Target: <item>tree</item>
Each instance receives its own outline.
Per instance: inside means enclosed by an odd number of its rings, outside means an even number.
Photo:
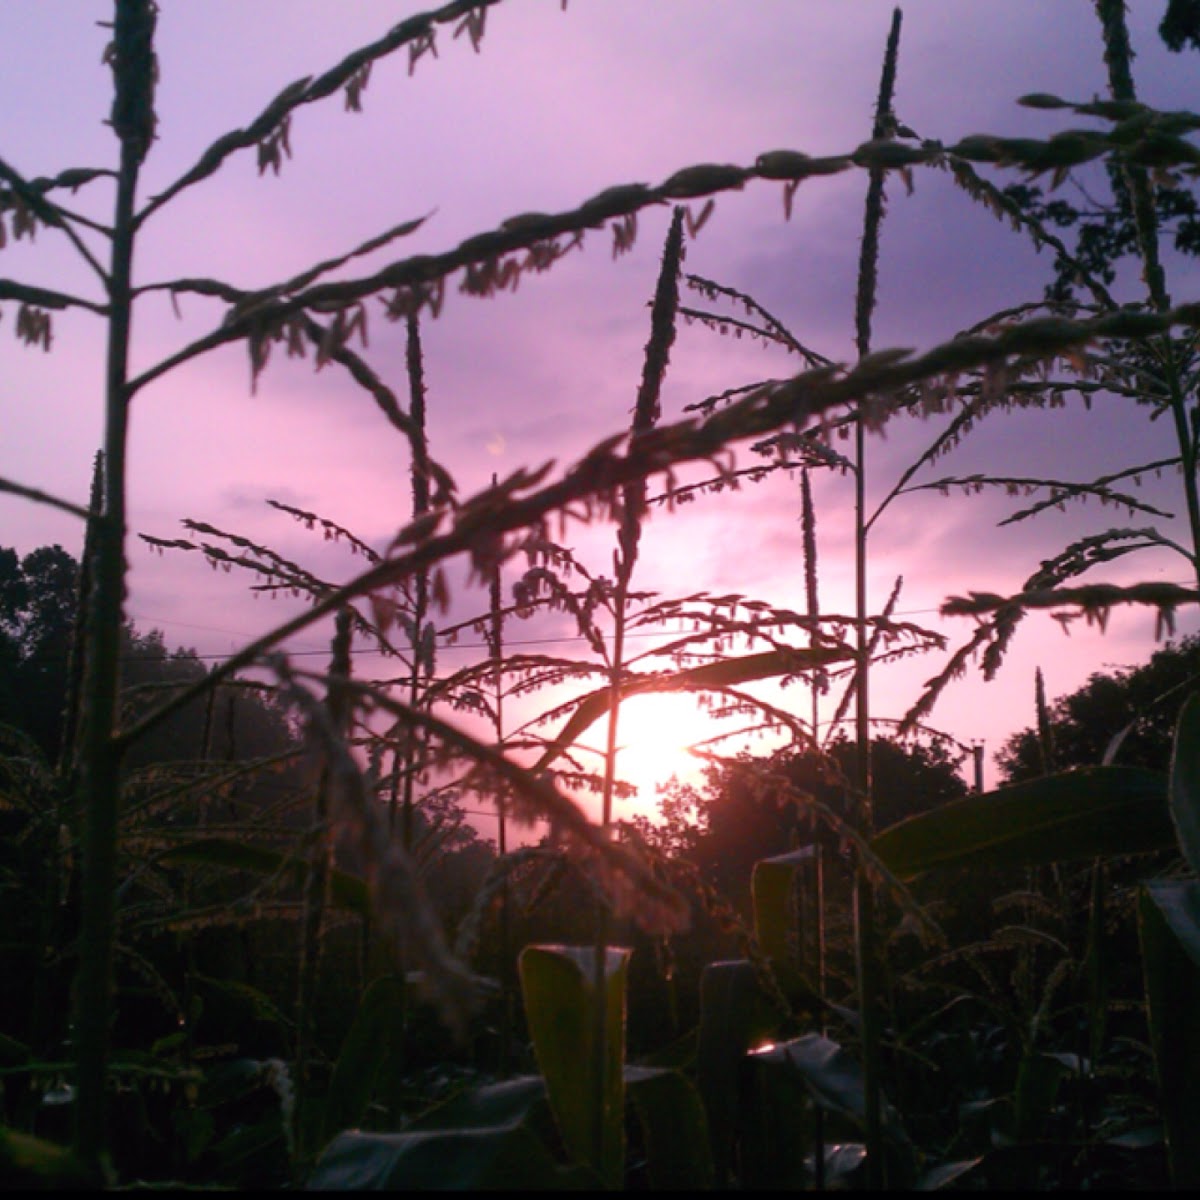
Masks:
[[[62,750],[72,643],[79,605],[80,564],[59,545],[39,547],[20,559],[12,548],[0,547],[0,721],[32,737],[50,764]],[[208,698],[196,699],[149,734],[129,753],[127,767],[187,759],[243,760],[278,753],[294,743],[285,717],[268,693],[252,689],[228,687]],[[132,722],[172,690],[204,679],[208,671],[191,648],[168,649],[161,630],[140,633],[130,622],[123,623],[119,674],[125,719]]]
[[[40,547],[19,559],[14,550],[0,546],[0,722],[19,728],[33,738],[51,762],[60,752],[69,660],[78,595],[79,566],[60,545]]]
[[[1113,747],[1115,762],[1167,770],[1174,728],[1181,705],[1200,679],[1200,635],[1191,635],[1176,643],[1168,643],[1141,666],[1091,675],[1085,685],[1054,702],[1049,712],[1050,761],[1047,765],[1042,741],[1036,728],[1027,728],[1012,735],[996,756],[1006,782],[1013,783],[1043,775],[1048,765],[1052,769],[1099,765]]]
[[[845,817],[848,772],[856,749],[849,738],[841,738],[824,754],[786,754],[765,760],[746,759],[708,770],[706,784],[702,789],[672,781],[664,790],[662,805],[666,821],[657,828],[643,821],[640,830],[654,844],[688,858],[700,868],[705,878],[741,908],[748,899],[750,878],[755,862],[816,840],[836,848],[840,839],[814,810],[807,810],[803,799],[808,795],[839,817]],[[881,829],[965,795],[968,789],[951,754],[940,741],[906,742],[876,736],[871,745],[876,819]],[[764,768],[792,790],[763,784],[753,767]]]

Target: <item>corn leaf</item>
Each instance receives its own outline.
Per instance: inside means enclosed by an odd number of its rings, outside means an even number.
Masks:
[[[183,844],[159,856],[159,862],[184,865],[211,866],[269,876],[278,875],[292,885],[298,887],[304,885],[308,872],[307,864],[288,854],[269,848],[217,838],[209,838]],[[330,895],[334,904],[364,916],[370,913],[370,896],[364,880],[337,870],[330,872]]]
[[[697,1039],[698,1080],[707,1116],[712,1157],[718,1186],[725,1186],[732,1164],[733,1132],[737,1111],[739,1073],[746,1053],[757,1043],[774,1034],[782,1017],[766,994],[750,961],[742,959],[710,963],[702,971],[700,988],[701,1010]]]
[[[447,1190],[460,1191],[507,1190],[578,1190],[595,1188],[595,1178],[577,1169],[559,1167],[546,1147],[524,1126],[503,1124],[491,1127],[412,1131],[396,1134],[378,1134],[350,1131],[340,1134],[323,1153],[307,1184],[308,1190],[355,1191]]]
[[[322,1145],[342,1130],[361,1122],[382,1075],[386,1078],[387,1072],[401,1073],[403,1052],[400,1038],[404,1017],[405,980],[399,976],[383,976],[373,981],[363,995],[334,1067],[322,1117]]]
[[[0,1126],[0,1189],[18,1191],[37,1189],[89,1189],[98,1186],[99,1181],[69,1149],[19,1131]]]
[[[1170,810],[1181,849],[1192,871],[1200,876],[1200,694],[1192,694],[1183,705],[1176,726],[1170,769]]]
[[[872,849],[894,874],[905,880],[936,867],[972,865],[1034,866],[1066,860],[1145,853],[1173,847],[1176,834],[1168,813],[1166,777],[1142,768],[1107,766],[1074,770],[971,797],[896,824],[872,839]]]
[[[924,1172],[914,1185],[913,1191],[926,1191],[941,1190],[950,1186],[975,1168],[984,1160],[981,1156],[966,1160],[958,1160],[942,1163]]]
[[[1152,1046],[1157,1070],[1161,1108],[1167,1135],[1168,1163],[1174,1187],[1182,1189],[1200,1186],[1200,1143],[1194,1135],[1200,1124],[1200,882],[1188,879],[1144,883],[1139,900],[1139,925]]]
[[[622,1186],[624,1170],[624,1099],[625,993],[630,950],[607,947],[604,997],[606,1028],[603,1089],[597,1088],[595,1042],[594,947],[531,945],[522,950],[519,960],[520,983],[533,1047],[562,1139],[574,1162],[588,1166],[610,1187]],[[601,1145],[596,1144],[596,1129],[602,1129]],[[598,1094],[603,1110],[597,1113]]]
[[[736,686],[745,683],[813,669],[853,656],[848,648],[822,648],[818,649],[779,649],[707,663],[667,674],[628,679],[620,687],[621,700],[635,695],[652,693],[698,691]],[[589,693],[581,699],[571,716],[534,767],[534,772],[540,772],[572,744],[591,725],[608,711],[612,692],[607,686]]]
[[[545,1084],[539,1075],[523,1075],[495,1084],[490,1084],[460,1092],[415,1119],[405,1127],[414,1131],[430,1131],[524,1125],[540,1135],[545,1129],[553,1128],[548,1109]],[[543,1114],[549,1126],[539,1120]]]
[[[679,1071],[641,1066],[626,1066],[624,1073],[626,1093],[641,1126],[651,1187],[655,1190],[709,1190],[714,1184],[713,1164],[708,1149],[708,1133],[703,1105],[695,1086]]]
[[[750,1056],[758,1070],[768,1076],[777,1073],[802,1081],[815,1105],[850,1122],[860,1130],[866,1126],[866,1096],[863,1069],[857,1058],[835,1041],[821,1034],[812,1033],[778,1044],[773,1044],[753,1052]],[[911,1143],[893,1106],[881,1095],[882,1130],[893,1186],[910,1188],[916,1177],[916,1157]]]
[[[817,852],[815,847],[807,846],[786,854],[759,860],[755,863],[752,876],[752,889],[755,936],[761,950],[775,962],[781,964],[789,962],[795,957],[789,950],[789,934],[793,921],[792,889],[796,874],[813,860]]]
[[[802,1078],[814,1102],[821,1108],[844,1117],[860,1128],[865,1124],[866,1114],[865,1087],[861,1065],[858,1060],[836,1041],[817,1033],[812,1033],[752,1052],[756,1065],[786,1068]],[[894,1108],[885,1100],[883,1113],[885,1133],[902,1144],[908,1141]]]

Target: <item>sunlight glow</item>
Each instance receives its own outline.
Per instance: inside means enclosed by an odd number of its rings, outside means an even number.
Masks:
[[[632,696],[622,704],[618,728],[618,776],[639,788],[638,807],[643,814],[653,816],[657,810],[657,787],[674,776],[685,782],[699,781],[705,763],[688,752],[689,747],[713,735],[713,721],[698,707],[694,699],[685,694],[663,694]]]

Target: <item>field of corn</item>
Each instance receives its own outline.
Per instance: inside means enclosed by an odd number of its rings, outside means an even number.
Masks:
[[[1048,705],[1040,676],[1026,741],[1009,743],[1005,787],[963,783],[973,748],[936,731],[937,703],[968,669],[996,675],[1027,612],[1103,627],[1112,612],[1142,607],[1168,636],[1200,601],[1200,301],[1186,292],[1200,240],[1198,115],[1140,103],[1123,3],[1094,0],[1109,94],[1012,98],[1062,126],[1047,137],[922,138],[897,110],[904,16],[897,8],[882,43],[872,122],[838,155],[767,148],[749,163],[695,162],[654,183],[613,182],[574,207],[518,214],[439,253],[403,255],[429,215],[352,234],[348,251],[255,290],[221,278],[140,275],[138,247],[243,154],[287,180],[294,119],[310,105],[363,109],[373,70],[435,71],[439,38],[486,49],[487,22],[521,0],[459,0],[407,17],[320,74],[297,79],[152,196],[138,186],[143,162],[171,138],[156,118],[156,28],[171,5],[115,0],[104,63],[111,76],[112,164],[31,177],[0,153],[0,251],[70,254],[90,286],[75,291],[0,274],[0,325],[30,353],[70,353],[55,323],[86,315],[104,330],[94,389],[102,433],[87,503],[0,475],[0,492],[77,519],[80,552],[0,550],[0,1178],[9,1187],[1056,1189],[1200,1184],[1200,705],[1192,672],[1088,750],[1064,744],[1066,707]],[[370,411],[404,455],[406,504],[382,544],[286,497],[271,506],[347,552],[352,568],[335,579],[257,538],[189,517],[184,538],[130,528],[130,431],[141,406],[191,364],[234,344],[246,349],[251,392],[296,358]],[[430,329],[448,303],[499,306],[546,283],[587,237],[626,254],[660,216],[665,234],[627,414],[571,462],[520,466],[470,494],[431,436]],[[958,645],[899,609],[900,581],[881,608],[867,593],[875,539],[910,493],[998,490],[1024,500],[1012,522],[1093,499],[1099,524],[1034,565],[1018,591],[946,597],[940,614],[973,617]],[[962,333],[921,351],[880,347],[873,339],[889,205],[933,171],[1045,261],[1041,291],[999,312],[963,310]],[[691,273],[685,260],[742,192],[781,192],[786,214],[835,176],[862,182],[851,362],[828,357],[735,281]],[[715,494],[794,481],[799,592],[791,608],[750,595],[645,589],[648,538]],[[133,546],[189,567],[201,559],[259,593],[302,599],[294,614],[210,665],[134,628],[126,608]],[[980,474],[945,475],[943,457],[1064,399],[1119,403],[1158,424],[1162,456],[1089,477],[1085,461],[1048,480],[998,462]],[[655,816],[621,816],[638,783],[623,773],[621,748],[640,700],[692,694],[736,728],[770,731],[770,753],[718,736],[702,749],[706,782],[667,785]],[[790,356],[790,369],[670,408],[663,400],[679,329],[690,324]],[[830,611],[821,598],[817,529],[841,521],[853,550],[853,610]],[[168,350],[139,344],[138,310],[163,301],[213,315],[207,330]],[[872,712],[873,680],[885,665],[920,654],[936,664],[900,716]],[[1187,581],[1105,582],[1105,565],[1142,551],[1168,556]],[[899,476],[882,479],[872,449],[900,421],[928,436]],[[1169,0],[1159,36],[1181,55],[1200,50],[1200,11],[1186,0]],[[403,331],[404,369],[397,378],[372,361],[370,319]],[[521,632],[551,618],[570,625],[578,654],[541,653]],[[848,505],[818,512],[813,480],[844,478]],[[1081,179],[1103,199],[1078,210],[1062,199]],[[293,652],[305,632],[328,639],[320,659]],[[1190,661],[1190,640],[1150,664]],[[446,664],[460,634],[479,652]],[[384,666],[377,677],[357,669],[367,648]]]

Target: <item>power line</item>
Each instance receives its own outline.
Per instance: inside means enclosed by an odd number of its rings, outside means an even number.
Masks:
[[[587,638],[580,634],[541,638],[505,639],[505,647],[586,643]],[[144,616],[138,620],[150,623],[151,629],[160,625],[175,625],[187,628],[203,629],[249,640],[257,635]],[[488,642],[482,641],[456,641],[439,646],[439,652],[473,649],[488,649]],[[665,631],[630,631],[625,634],[626,640],[675,636]],[[894,617],[912,617],[940,614],[940,607],[897,611]],[[193,654],[188,656],[195,661],[208,662],[223,662],[235,656],[232,652],[227,654]],[[295,650],[287,652],[293,657],[327,656],[331,650],[327,647]],[[352,655],[385,655],[384,651],[378,649],[356,648],[351,650]],[[168,661],[173,655],[165,655],[160,658],[143,657],[138,661]],[[398,647],[400,653],[412,653],[413,646]]]
[[[576,644],[589,641],[583,634],[539,638],[505,639],[505,647],[563,644]],[[174,621],[142,615],[137,620],[155,628],[161,625],[176,625],[185,628],[203,629],[249,640],[257,635]],[[456,641],[440,646],[441,652],[470,649],[487,649],[489,644],[485,641]],[[625,634],[626,640],[677,636],[666,631],[630,631]],[[292,657],[305,657],[326,655],[331,652],[328,647],[288,651]],[[232,652],[228,654],[195,654],[191,656],[200,661],[224,661],[234,656]],[[893,615],[900,617],[934,614],[939,612],[938,608],[900,611]],[[350,652],[355,655],[371,654],[384,655],[384,651],[378,649],[356,648]],[[413,647],[408,646],[398,648],[403,652],[411,652]]]

